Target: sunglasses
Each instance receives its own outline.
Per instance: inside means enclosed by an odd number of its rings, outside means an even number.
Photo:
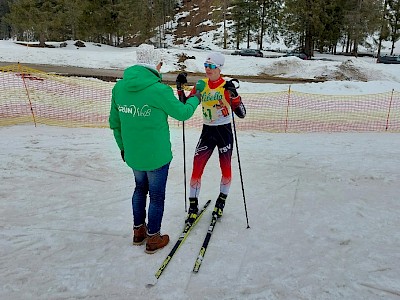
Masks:
[[[204,63],[204,67],[207,68],[212,69],[216,69],[217,67],[217,65],[208,63]]]

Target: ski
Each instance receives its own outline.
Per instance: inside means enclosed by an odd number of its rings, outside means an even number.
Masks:
[[[168,255],[163,262],[161,266],[155,274],[156,279],[158,279],[161,275],[173,256],[183,243],[189,234],[192,228],[195,226],[202,216],[204,212],[212,200],[208,200],[200,211],[196,219],[192,222],[191,223],[187,222],[186,221],[185,226],[182,232],[174,246]]]
[[[207,233],[202,246],[200,250],[197,258],[194,265],[193,272],[196,273],[199,271],[201,265],[210,240],[214,229],[217,222],[218,218],[216,214],[212,214],[212,217]]]

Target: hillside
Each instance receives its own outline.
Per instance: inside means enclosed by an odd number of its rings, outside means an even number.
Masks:
[[[170,36],[170,40],[174,45],[197,46],[210,46],[204,42],[210,39],[210,36],[217,46],[222,47],[223,43],[223,1],[213,0],[215,1],[201,0],[188,0],[183,2],[183,6],[180,8],[175,16],[175,21],[172,28],[167,28],[166,33]],[[227,26],[233,22],[227,19]],[[233,48],[233,43],[230,43],[229,48]],[[230,17],[228,13],[226,17]]]
[[[231,1],[217,0],[182,0],[182,6],[177,12],[174,17],[174,21],[166,24],[165,33],[166,46],[209,47],[214,50],[220,49],[224,48],[224,11],[226,14],[226,20],[225,24],[227,29],[227,49],[236,49],[236,41],[233,36],[231,27],[234,23],[230,18],[230,10],[229,6],[225,8],[224,5]],[[277,42],[271,42],[269,36],[264,36],[263,41],[263,50],[269,50],[286,52],[292,50],[285,45],[281,36],[277,38],[281,40]],[[358,56],[373,56],[377,50],[377,46],[372,41],[378,37],[369,37],[364,45],[359,44],[358,51]],[[391,46],[391,42],[384,41],[382,47],[382,53],[389,53]],[[343,45],[338,45],[338,50],[337,54],[351,55],[344,53],[345,49]],[[251,48],[258,48],[258,42],[255,40],[249,43]],[[240,44],[239,48],[247,48],[247,40],[242,40]],[[157,44],[157,38],[155,38],[153,43]]]

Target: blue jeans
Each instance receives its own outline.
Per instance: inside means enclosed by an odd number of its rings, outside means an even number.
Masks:
[[[132,207],[134,226],[138,226],[144,224],[146,219],[146,212],[147,194],[149,194],[150,201],[148,210],[148,233],[153,234],[159,232],[161,228],[161,224],[163,216],[164,208],[166,185],[170,162],[160,168],[152,171],[141,171],[133,170],[136,186],[132,198]]]

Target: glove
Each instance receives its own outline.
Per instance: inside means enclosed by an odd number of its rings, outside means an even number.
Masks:
[[[124,150],[121,150],[121,156],[123,161],[125,162],[124,154]]]
[[[239,96],[235,96],[237,97],[232,97],[230,101],[230,103],[232,110],[234,110],[238,107],[240,106],[241,102],[241,97]]]
[[[186,104],[187,98],[183,89],[179,89],[177,90],[178,96],[179,101],[183,103],[184,104]]]
[[[238,97],[238,94],[235,86],[232,81],[227,81],[224,86],[223,88],[228,91],[230,92],[228,93],[230,93],[232,97]]]
[[[182,73],[178,74],[177,79],[176,77],[176,82],[177,90],[181,90],[183,89],[183,85],[187,83],[187,73],[183,72],[185,73]]]
[[[246,114],[246,110],[243,104],[244,103],[240,103],[240,104],[237,108],[233,110],[236,115],[240,118],[245,118]]]

